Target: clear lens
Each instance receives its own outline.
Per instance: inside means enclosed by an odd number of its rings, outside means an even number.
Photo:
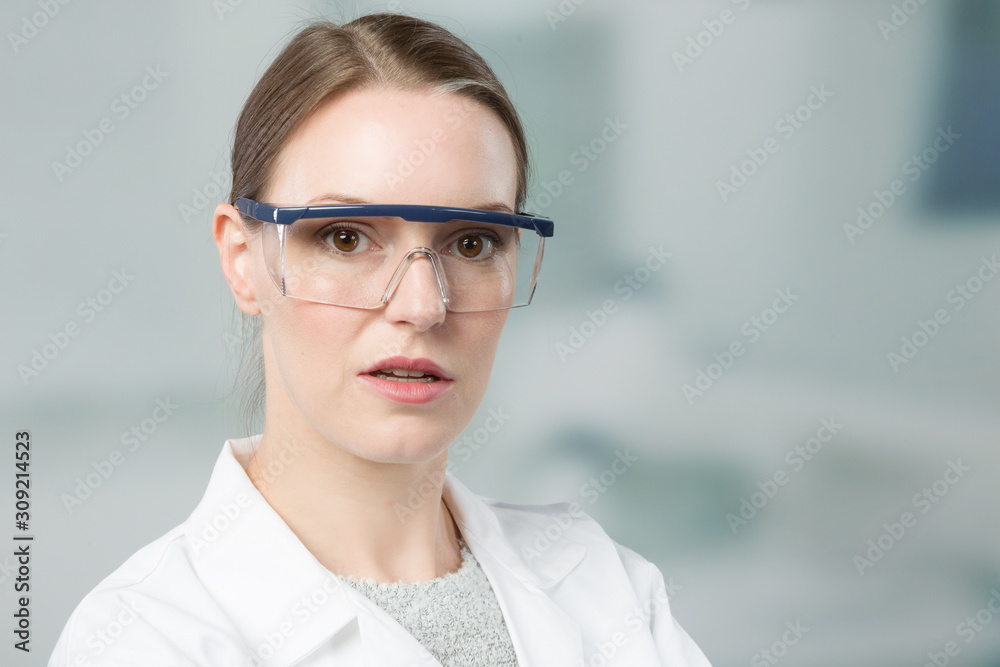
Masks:
[[[527,305],[530,301],[540,265],[543,245],[541,237],[533,230],[463,221],[440,223],[407,222],[397,218],[346,218],[302,219],[290,225],[263,223],[262,242],[267,269],[277,287],[287,296],[334,305],[362,308],[377,308],[387,301],[414,260],[424,255],[430,259],[438,276],[439,288],[449,310],[456,312],[495,310]]]

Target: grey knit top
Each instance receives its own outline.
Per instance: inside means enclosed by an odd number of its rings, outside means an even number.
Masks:
[[[506,624],[491,584],[463,538],[458,537],[463,562],[458,570],[429,581],[380,583],[368,578],[360,580],[350,576],[336,576],[372,600],[418,640],[444,667],[516,667],[518,663]]]

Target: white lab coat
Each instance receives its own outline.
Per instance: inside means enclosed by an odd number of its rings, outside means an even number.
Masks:
[[[315,559],[255,488],[244,471],[261,436],[226,441],[202,500],[186,521],[139,551],[83,598],[64,628],[48,664],[103,667],[202,666],[222,667],[291,666],[440,667],[440,663],[388,614],[351,586],[343,584]],[[540,506],[508,504],[476,495],[448,472],[442,493],[464,537],[495,591],[521,667],[588,667],[601,665],[705,667],[710,663],[670,613],[663,577],[656,566],[614,541],[588,515],[567,503]]]

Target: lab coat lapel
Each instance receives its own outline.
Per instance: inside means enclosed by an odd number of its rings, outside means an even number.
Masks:
[[[320,666],[334,654],[344,667],[441,667],[439,662],[408,632],[366,596],[336,579],[312,556],[248,480],[244,468],[259,436],[226,442],[205,496],[186,523],[187,538],[194,546],[191,561],[198,577],[238,628],[246,644],[262,665]],[[563,537],[540,557],[524,559],[518,550],[531,544],[536,526],[501,518],[496,511],[449,473],[442,493],[469,546],[494,589],[520,664],[553,667],[579,667],[584,657],[579,624],[546,594],[583,560],[588,547]]]
[[[338,641],[349,644],[358,633],[357,611],[346,585],[341,583],[312,556],[249,481],[239,459],[249,457],[245,441],[228,441],[217,463],[206,494],[185,525],[188,540],[192,547],[191,562],[197,576],[238,628],[247,647],[258,659],[261,665],[292,665],[314,651],[333,636],[344,631]]]
[[[365,597],[364,601],[360,601],[358,619],[365,666],[380,667],[442,667],[440,662],[404,628],[393,618]],[[361,593],[355,591],[359,596],[364,597]]]
[[[542,591],[528,582],[520,582],[507,576],[496,576],[503,565],[497,561],[488,564],[481,562],[484,570],[490,579],[504,614],[519,663],[523,665],[545,665],[549,667],[580,667],[583,656],[581,635],[578,625],[554,602]]]
[[[526,560],[517,550],[522,546],[528,546],[535,532],[522,524],[505,525],[491,507],[448,472],[443,495],[470,548],[490,582],[499,602],[520,664],[553,667],[579,667],[584,659],[580,626],[544,592],[555,585],[579,564],[586,554],[587,547],[564,538],[553,544],[543,556]]]

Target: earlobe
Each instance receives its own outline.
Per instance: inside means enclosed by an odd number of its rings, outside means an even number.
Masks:
[[[260,314],[261,309],[257,300],[254,283],[254,268],[252,258],[252,248],[247,241],[247,231],[237,210],[230,204],[223,202],[216,207],[213,220],[213,236],[220,253],[221,267],[225,278],[232,292],[237,305],[244,313],[251,316]]]

